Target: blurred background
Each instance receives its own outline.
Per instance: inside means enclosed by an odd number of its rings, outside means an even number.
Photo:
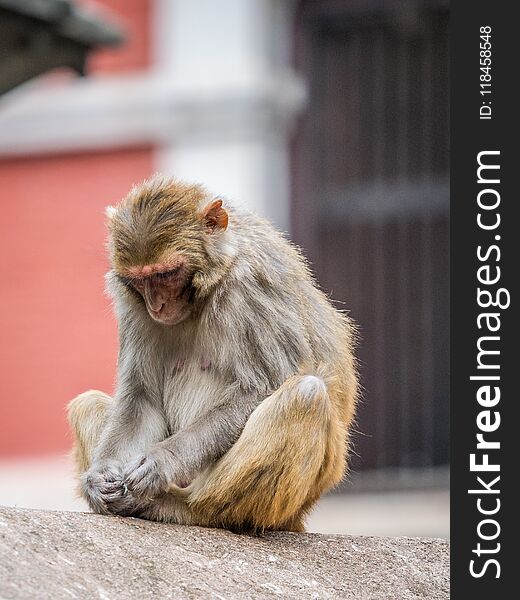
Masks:
[[[350,475],[341,489],[324,498],[309,520],[310,531],[363,534],[449,536],[448,449],[449,364],[448,3],[441,0],[81,0],[0,0],[0,333],[0,504],[25,507],[85,510],[85,506],[76,496],[67,454],[71,443],[65,420],[65,405],[72,397],[89,388],[113,390],[117,345],[116,325],[102,288],[106,267],[103,207],[122,198],[131,186],[157,171],[198,182],[267,216],[303,247],[322,287],[360,324],[362,340],[359,350],[363,388]]]

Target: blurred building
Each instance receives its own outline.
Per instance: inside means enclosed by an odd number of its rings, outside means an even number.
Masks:
[[[364,389],[355,444],[354,471],[390,469],[427,469],[448,464],[448,101],[447,8],[444,0],[98,0],[78,2],[84,9],[120,22],[128,42],[119,49],[102,50],[91,56],[85,79],[61,72],[33,80],[0,98],[0,184],[3,216],[0,222],[1,323],[0,368],[0,459],[63,453],[70,445],[63,411],[68,400],[87,388],[113,389],[116,354],[116,326],[102,288],[105,270],[103,207],[119,200],[133,184],[158,171],[198,182],[271,218],[303,246],[324,289],[348,309],[361,327],[360,360]]]
[[[400,486],[407,476],[424,481],[449,460],[449,158],[448,4],[440,0],[366,0],[338,2],[310,0],[299,4],[296,20],[295,58],[297,69],[307,82],[310,99],[293,143],[292,216],[293,237],[306,249],[322,286],[347,308],[360,325],[361,341],[359,354],[364,396],[360,408],[353,471],[370,470],[388,474],[386,483]]]

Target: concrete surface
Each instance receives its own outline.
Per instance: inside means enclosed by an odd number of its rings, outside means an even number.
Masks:
[[[22,600],[98,599],[108,600],[180,598],[255,599],[266,598],[368,600],[448,599],[449,595],[448,542],[436,539],[382,538],[283,533],[269,533],[260,537],[234,534],[227,531],[170,525],[83,513],[35,511],[0,507],[0,598]]]
[[[308,519],[307,528],[313,532],[384,536],[413,536],[449,538],[449,490],[441,483],[437,488],[418,490],[405,486],[403,481],[403,489],[383,492],[377,485],[371,492],[348,491],[339,495],[329,495],[322,498]],[[0,505],[25,508],[76,511],[87,511],[86,504],[75,495],[73,476],[69,459],[65,456],[48,456],[36,459],[0,460]],[[389,483],[399,481],[396,474]]]
[[[366,492],[348,492],[324,496],[307,519],[307,531],[314,532],[359,535],[431,537],[450,538],[450,497],[448,489],[432,489],[430,490],[413,490]]]

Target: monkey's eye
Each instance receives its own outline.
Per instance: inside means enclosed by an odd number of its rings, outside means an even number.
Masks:
[[[132,286],[133,282],[133,279],[128,277],[125,277],[121,275],[118,275],[117,277],[122,284],[126,286]]]
[[[158,281],[166,281],[171,279],[175,277],[179,270],[178,268],[172,270],[159,273],[156,273],[155,276]]]
[[[137,291],[142,287],[142,282],[139,280],[134,278],[122,276],[121,275],[117,277],[119,277],[119,281],[126,286],[126,287],[131,288]]]
[[[132,279],[129,285],[134,289],[139,291],[142,290],[143,286],[143,281],[139,279]]]

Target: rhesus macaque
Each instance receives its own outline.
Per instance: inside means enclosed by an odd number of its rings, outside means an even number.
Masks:
[[[120,342],[115,398],[98,391],[85,392],[69,404],[69,419],[76,439],[74,455],[82,494],[94,512],[135,516],[159,521],[253,530],[278,529],[303,531],[305,515],[323,492],[338,483],[344,475],[349,434],[358,388],[353,346],[355,335],[351,320],[333,308],[324,294],[318,289],[300,252],[266,221],[210,195],[203,187],[158,177],[134,188],[118,206],[107,208],[111,267],[106,279],[118,321]]]

